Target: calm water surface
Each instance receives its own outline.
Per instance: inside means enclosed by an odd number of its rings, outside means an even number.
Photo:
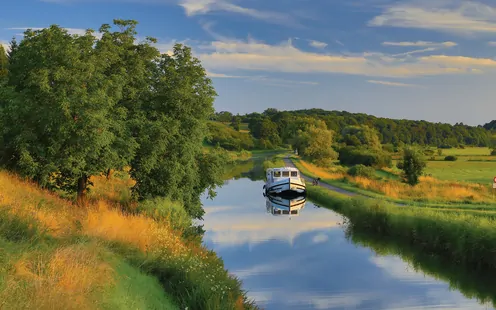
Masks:
[[[226,268],[241,279],[245,290],[263,309],[425,309],[429,308],[444,309],[493,309],[492,307],[467,298],[457,291],[450,291],[449,284],[436,280],[432,277],[416,271],[397,256],[379,256],[371,249],[357,245],[347,239],[342,225],[343,217],[327,209],[317,207],[308,200],[298,216],[281,215],[275,216],[267,212],[266,201],[262,194],[263,181],[255,181],[245,178],[230,181],[218,191],[217,197],[212,200],[203,199],[206,212],[204,224],[206,246],[216,251],[224,260]]]

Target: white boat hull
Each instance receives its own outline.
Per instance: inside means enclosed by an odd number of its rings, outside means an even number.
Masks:
[[[287,178],[289,179],[286,179],[271,183],[267,182],[265,187],[267,195],[268,194],[275,194],[290,193],[305,194],[306,192],[306,185],[297,179]]]

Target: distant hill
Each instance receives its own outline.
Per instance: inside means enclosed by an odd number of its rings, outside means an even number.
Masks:
[[[245,123],[249,123],[253,136],[258,139],[257,132],[252,130],[257,128],[265,120],[266,125],[268,120],[274,123],[283,142],[285,142],[285,132],[289,124],[303,118],[310,118],[323,120],[328,128],[340,134],[345,127],[352,125],[366,125],[376,129],[383,144],[411,144],[428,145],[446,148],[464,146],[491,146],[491,132],[487,129],[495,129],[496,121],[482,126],[471,126],[460,123],[454,125],[445,123],[437,123],[420,120],[393,119],[374,116],[362,113],[352,113],[344,111],[328,111],[321,109],[306,109],[290,111],[280,111],[276,109],[270,108],[261,113],[251,113],[237,116]],[[217,112],[213,119],[230,123],[235,116],[228,111]]]

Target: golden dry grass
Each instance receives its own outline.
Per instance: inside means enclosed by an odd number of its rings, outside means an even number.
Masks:
[[[50,192],[41,189],[33,183],[26,182],[12,174],[0,171],[0,210],[14,214],[23,219],[34,221],[38,227],[49,235],[60,238],[75,236],[84,236],[95,237],[99,240],[126,244],[146,252],[153,252],[166,258],[188,254],[204,260],[209,254],[205,247],[186,244],[179,232],[174,230],[164,221],[159,222],[143,215],[129,215],[122,212],[118,204],[112,201],[117,197],[112,195],[111,190],[130,190],[131,181],[114,177],[107,181],[105,177],[93,178],[96,187],[89,205],[85,208],[78,207],[68,200],[62,199]],[[7,276],[2,287],[0,282],[0,309],[94,309],[96,300],[90,296],[113,283],[111,268],[103,263],[94,252],[84,247],[72,246],[56,250],[51,256],[42,253],[21,258],[12,264],[12,271]]]
[[[345,173],[337,171],[330,168],[327,169],[319,167],[311,163],[301,160],[300,159],[300,164],[308,171],[312,174],[323,179],[332,180],[336,180],[341,179],[345,177]]]
[[[95,309],[97,294],[103,294],[106,288],[114,285],[114,270],[100,258],[98,248],[78,245],[62,247],[49,254],[43,253],[30,253],[29,257],[24,257],[13,263],[10,273],[6,276],[4,289],[0,293],[0,304],[2,309]]]
[[[302,167],[312,174],[325,180],[340,180],[344,178],[350,183],[362,189],[379,193],[395,199],[416,200],[426,200],[434,202],[459,202],[463,201],[467,202],[494,203],[490,187],[479,184],[439,180],[432,177],[420,177],[420,182],[417,186],[412,187],[400,181],[388,179],[384,180],[374,180],[363,177],[353,177],[341,172],[335,168],[323,168],[302,160],[298,161]],[[394,173],[394,169],[383,169],[388,172]]]

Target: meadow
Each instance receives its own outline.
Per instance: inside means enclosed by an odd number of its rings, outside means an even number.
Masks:
[[[376,170],[374,178],[358,176],[351,176],[347,174],[347,168],[337,165],[324,168],[315,165],[296,156],[292,156],[295,165],[304,173],[312,177],[320,177],[326,183],[368,196],[376,198],[381,198],[396,202],[433,205],[441,207],[445,205],[461,204],[473,206],[478,209],[496,209],[496,201],[492,186],[493,177],[496,176],[496,162],[482,161],[487,159],[488,148],[468,148],[451,150],[451,154],[458,156],[458,161],[428,160],[424,175],[420,179],[420,183],[414,187],[409,186],[401,181],[401,171],[395,167]],[[394,167],[397,161],[393,161]]]
[[[164,199],[149,200],[144,202],[123,204],[130,196],[129,189],[133,182],[125,172],[115,172],[109,177],[93,177],[94,189],[90,193],[90,201],[86,208],[80,207],[52,192],[46,191],[9,173],[0,171],[0,304],[3,309],[51,309],[55,308],[74,309],[185,309],[252,309],[257,308],[245,296],[240,282],[225,270],[222,262],[215,253],[203,247],[200,240],[189,232],[191,219],[180,204]]]

